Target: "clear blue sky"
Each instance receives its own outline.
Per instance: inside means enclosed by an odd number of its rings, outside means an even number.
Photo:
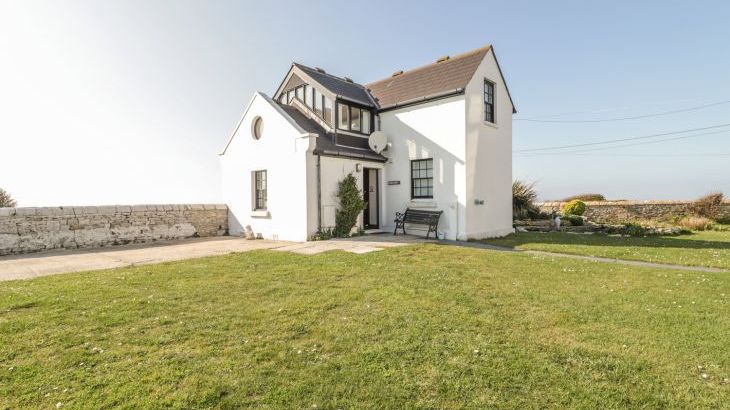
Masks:
[[[637,116],[730,100],[730,3],[724,2],[559,2],[419,2],[131,1],[0,1],[0,186],[10,191],[25,206],[42,205],[220,201],[218,154],[254,90],[272,93],[293,60],[319,67],[364,83],[438,58],[493,43],[521,118],[576,120]],[[716,189],[730,193],[730,154],[730,132],[658,143],[568,155],[514,156],[514,177],[537,182],[542,198],[554,198],[585,191],[597,191],[613,198],[692,198]],[[730,123],[730,103],[700,110],[638,120],[597,123],[514,123],[514,150],[600,141]]]

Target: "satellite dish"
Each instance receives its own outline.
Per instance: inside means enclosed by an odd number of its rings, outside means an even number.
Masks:
[[[380,153],[388,148],[388,139],[385,133],[381,131],[375,131],[370,135],[368,139],[368,143],[370,148],[377,153]]]

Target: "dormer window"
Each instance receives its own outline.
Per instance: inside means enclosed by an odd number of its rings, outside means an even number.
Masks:
[[[337,128],[341,130],[353,132],[368,135],[371,133],[372,113],[367,109],[337,101],[337,112],[338,116],[337,121]]]

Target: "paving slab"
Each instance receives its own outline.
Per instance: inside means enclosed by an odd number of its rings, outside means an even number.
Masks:
[[[289,244],[289,242],[262,240],[247,240],[236,237],[216,237],[133,245],[128,245],[115,247],[78,250],[66,250],[0,257],[0,281],[7,280],[24,279],[62,273],[115,268],[127,266],[150,264],[171,261],[263,249],[271,249]]]

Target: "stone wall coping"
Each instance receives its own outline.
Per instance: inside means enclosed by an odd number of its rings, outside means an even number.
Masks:
[[[686,205],[693,204],[696,200],[628,200],[624,201],[584,201],[587,206],[620,206],[643,205]],[[546,202],[537,203],[537,206],[559,206],[568,202],[566,201],[544,201]],[[730,200],[724,200],[722,204],[730,206]]]
[[[108,214],[137,212],[156,211],[173,211],[196,210],[228,210],[226,204],[141,204],[139,205],[114,205],[92,206],[70,206],[48,207],[10,207],[0,208],[0,217],[25,216],[51,216],[74,215]]]

